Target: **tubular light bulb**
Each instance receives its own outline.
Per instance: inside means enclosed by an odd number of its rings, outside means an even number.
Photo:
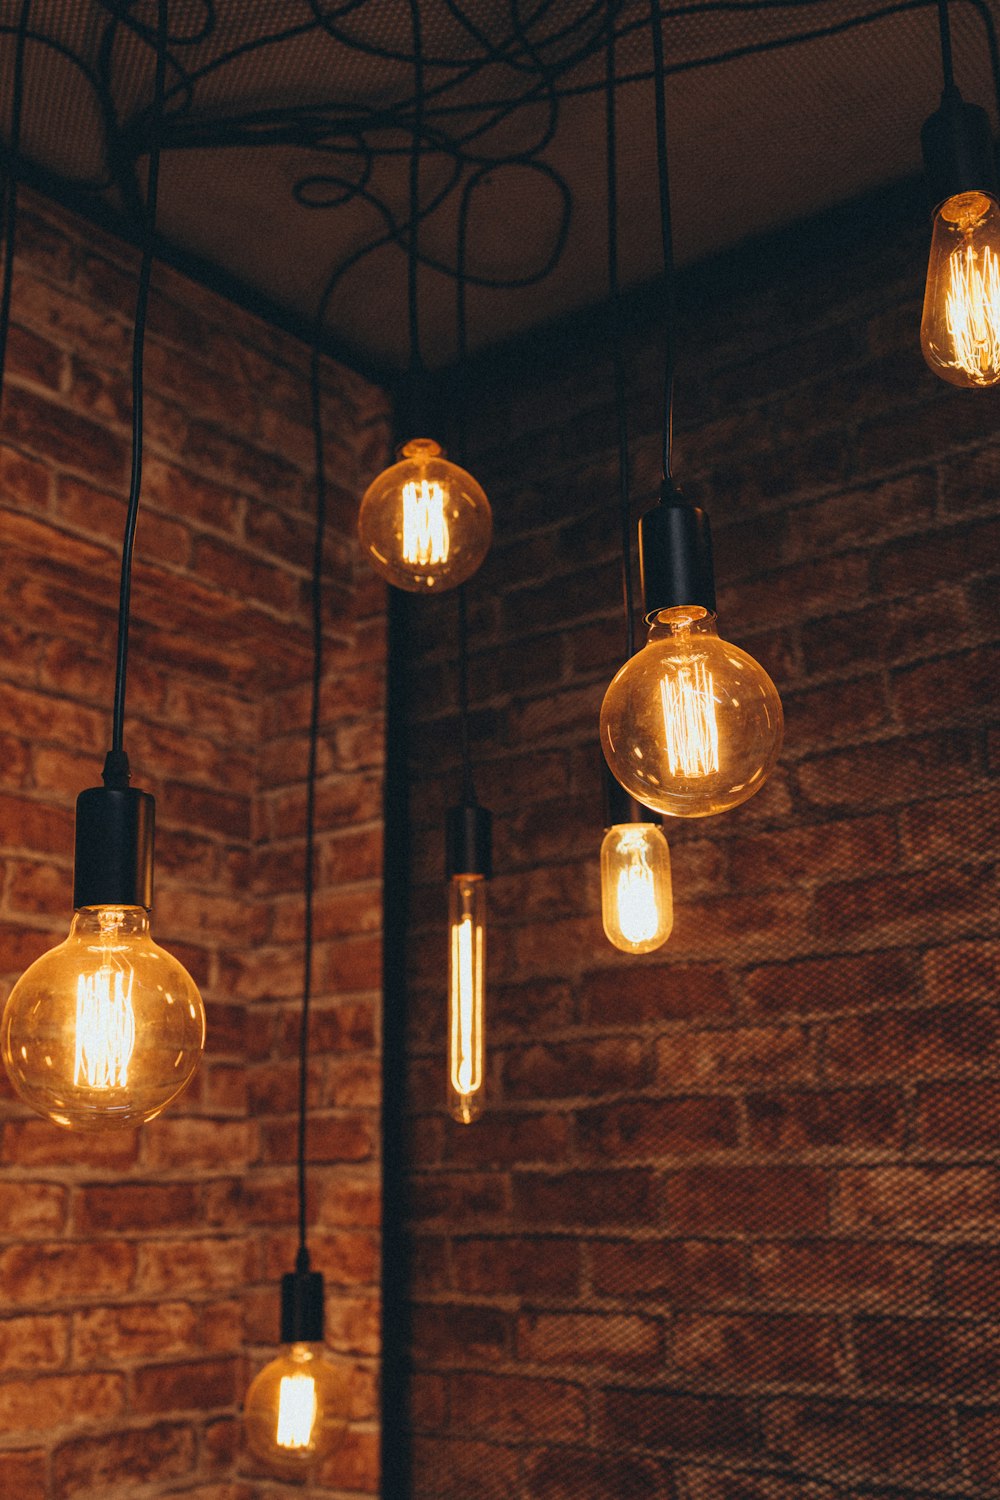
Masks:
[[[669,937],[673,924],[673,904],[669,849],[662,831],[655,823],[626,823],[611,827],[605,834],[601,850],[602,917],[605,934],[610,942],[621,951],[638,954],[656,950]]]
[[[482,1112],[484,1089],[484,987],[485,965],[485,879],[479,875],[455,875],[449,882],[449,908],[448,1107],[454,1119],[461,1123],[470,1123]]]
[[[198,989],[182,964],[152,941],[147,912],[139,906],[94,906],[76,911],[67,940],[32,964],[14,986],[4,1010],[0,1034],[4,1064],[17,1094],[36,1111],[62,1126],[88,1130],[127,1128],[154,1118],[187,1086],[199,1062],[205,1040],[205,1011]]]
[[[492,533],[491,507],[482,489],[469,473],[447,459],[437,442],[422,438],[409,441],[401,450],[401,461],[381,472],[363,496],[359,517],[359,536],[376,571],[394,586],[410,592],[443,591],[461,584],[477,570],[489,549]]]
[[[921,327],[921,349],[930,368],[945,380],[963,387],[989,387],[1000,381],[1000,210],[994,198],[984,192],[962,192],[947,199],[935,213]]]
[[[270,1469],[289,1477],[305,1473],[335,1449],[345,1430],[349,1413],[349,1386],[346,1374],[328,1361],[321,1344],[297,1342],[258,1372],[247,1393],[244,1415],[248,1446],[256,1457]]]
[[[652,618],[647,645],[624,665],[609,686],[601,710],[601,742],[608,765],[619,783],[640,803],[668,816],[697,817],[728,811],[759,791],[776,761],[782,742],[783,718],[779,694],[767,673],[750,655],[717,637],[714,615],[697,605],[662,609]]]

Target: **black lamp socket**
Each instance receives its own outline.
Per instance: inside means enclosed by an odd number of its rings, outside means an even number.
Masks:
[[[645,614],[648,622],[661,609],[682,606],[700,606],[714,614],[716,610],[715,582],[709,519],[704,511],[689,504],[671,481],[663,481],[659,504],[642,516],[639,523],[639,563]]]
[[[478,875],[488,879],[492,877],[492,818],[489,810],[475,803],[464,803],[449,809],[446,815],[446,874],[448,879],[458,875]]]
[[[992,134],[988,116],[982,108],[964,101],[958,89],[953,86],[944,90],[939,109],[924,122],[921,132],[926,181],[932,214],[950,197],[965,192],[981,192],[997,198],[997,178]]]
[[[308,1343],[322,1343],[324,1338],[324,1279],[322,1273],[298,1270],[282,1276],[280,1339],[281,1344]]]
[[[79,794],[76,806],[74,905],[76,909],[92,906],[136,906],[149,910],[153,903],[153,871],[155,800],[151,794],[126,786],[88,788]]]

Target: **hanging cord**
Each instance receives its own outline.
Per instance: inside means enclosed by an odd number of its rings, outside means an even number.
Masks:
[[[416,435],[417,426],[424,421],[422,395],[424,376],[420,347],[418,292],[420,201],[420,169],[425,106],[424,83],[424,62],[422,48],[422,28],[419,0],[410,0],[413,47],[414,91],[412,136],[409,163],[409,230],[407,243],[408,259],[408,314],[410,350],[408,392],[410,436]]]
[[[653,57],[659,199],[664,273],[665,349],[664,415],[662,470],[664,482],[672,479],[673,414],[676,355],[676,290],[668,156],[664,52],[663,47],[663,24],[660,0],[651,0],[651,33]]]
[[[168,34],[168,0],[158,0],[155,88],[146,203],[143,227],[142,251],[134,326],[132,372],[132,469],[122,554],[113,720],[112,749],[104,775],[109,784],[128,783],[128,770],[123,747],[132,565],[142,474],[143,416],[143,362],[146,322],[154,250],[161,139],[163,125]]]
[[[635,650],[631,513],[629,489],[629,455],[618,256],[617,189],[617,140],[615,87],[616,81],[614,8],[608,6],[605,84],[606,126],[608,282],[617,433],[622,555],[622,580],[626,630],[626,658],[631,658]]]
[[[0,403],[2,399],[10,316],[15,245],[18,176],[24,88],[24,59],[31,0],[23,0],[17,29],[14,64],[11,129],[6,188],[4,246],[4,268],[2,288],[0,292]]]
[[[938,0],[938,15],[944,91],[949,93],[954,87],[952,44],[948,0]]]
[[[309,1019],[313,979],[313,958],[315,862],[316,784],[323,670],[323,636],[322,583],[327,503],[323,442],[319,345],[321,324],[317,323],[310,364],[310,384],[315,453],[316,489],[316,514],[311,591],[312,636],[313,652],[306,794],[306,834],[305,849],[303,986],[299,1044],[298,1132],[297,1157],[299,1248],[296,1270],[302,1272],[309,1270],[307,1242],[307,1169],[306,1162]]]
[[[468,236],[468,219],[473,189],[478,179],[474,177],[467,183],[460,200],[457,234],[455,283],[456,287],[456,340],[459,377],[457,399],[457,431],[458,461],[464,468],[467,463],[468,424],[467,409],[467,384],[464,377],[468,354],[467,289],[466,263]],[[457,590],[458,630],[458,686],[462,766],[463,802],[467,805],[477,805],[470,745],[468,688],[468,619],[467,586],[464,582]]]

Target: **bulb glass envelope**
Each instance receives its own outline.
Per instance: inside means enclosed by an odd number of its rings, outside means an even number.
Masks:
[[[783,716],[778,692],[765,670],[744,651],[718,638],[714,614],[697,605],[662,609],[652,617],[647,644],[622,667],[609,686],[601,710],[600,731],[602,747],[612,774],[634,799],[664,815],[697,818],[730,810],[760,789],[774,765],[782,744]]]
[[[360,539],[374,568],[391,584],[408,592],[443,591],[456,587],[475,573],[488,552],[492,536],[492,515],[487,497],[473,476],[446,458],[438,443],[424,438],[411,440],[401,450],[401,460],[382,472],[369,487],[362,500],[358,523]]]
[[[994,197],[982,191],[957,193],[943,202],[935,213],[921,325],[921,347],[928,366],[944,379],[962,387],[989,387],[1000,381],[1000,210]]]
[[[350,1408],[350,1388],[347,1374],[327,1359],[322,1344],[295,1342],[259,1371],[246,1394],[244,1420],[248,1446],[255,1457],[271,1470],[286,1477],[304,1476],[336,1448],[346,1429]]]
[[[666,839],[658,824],[629,822],[612,826],[605,834],[601,850],[602,919],[607,939],[621,951],[639,954],[653,951],[661,946],[669,936],[673,925],[673,907],[670,856]]]
[[[146,910],[132,906],[85,907],[75,913],[67,940],[34,962],[15,984],[4,1010],[0,1032],[4,1064],[17,1094],[36,1111],[62,1126],[87,1130],[131,1128],[155,1117],[186,1088],[197,1067],[205,1042],[205,1010],[199,991],[180,962],[152,941]]]

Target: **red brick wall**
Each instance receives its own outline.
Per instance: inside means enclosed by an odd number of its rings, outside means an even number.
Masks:
[[[143,1131],[100,1138],[71,1135],[26,1113],[5,1086],[0,1106],[0,1487],[13,1500],[134,1500],[138,1495],[245,1500],[288,1492],[255,1474],[240,1451],[239,1410],[246,1384],[277,1338],[279,1275],[293,1266],[295,1060],[301,975],[304,785],[310,656],[308,593],[314,506],[306,349],[162,267],[156,268],[147,353],[146,481],[137,542],[127,740],[135,782],[158,796],[157,894],[153,934],[188,965],[203,991],[209,1016],[206,1058],[188,1095]],[[0,970],[4,991],[30,961],[64,935],[70,918],[73,802],[79,789],[97,782],[109,735],[118,557],[128,480],[129,366],[136,258],[112,240],[31,198],[20,217],[8,378],[0,430],[0,704]],[[357,493],[381,462],[387,435],[385,399],[362,379],[330,363],[323,372],[332,493],[327,598],[328,652],[320,768],[315,1017],[311,1053],[313,1262],[327,1274],[330,1350],[355,1372],[352,1432],[312,1492],[327,1496],[377,1493],[375,1377],[378,1352],[380,845],[384,629],[381,596],[358,565],[352,538]]]
[[[443,808],[457,796],[453,601],[443,599],[410,614],[415,895],[408,942],[413,1466],[415,1500],[609,1500],[828,1500],[864,1492],[904,1496],[995,1493],[1000,1462],[1000,1126],[1000,1035],[996,997],[996,659],[1000,396],[948,389],[923,368],[917,344],[926,237],[918,209],[893,200],[685,278],[677,477],[714,519],[722,633],[758,656],[778,682],[788,719],[784,756],[766,789],[732,815],[670,826],[677,925],[666,947],[645,959],[622,957],[602,938],[597,861],[603,827],[596,726],[603,691],[622,658],[612,377],[601,330],[556,331],[471,377],[471,465],[495,504],[496,548],[472,592],[472,724],[481,795],[496,814],[489,948],[489,1111],[466,1129],[444,1115]],[[627,348],[635,494],[648,502],[657,481],[660,338],[641,308]]]

